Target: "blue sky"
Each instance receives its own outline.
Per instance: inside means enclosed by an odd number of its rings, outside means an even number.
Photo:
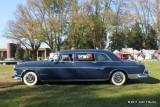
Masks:
[[[26,4],[26,0],[1,0],[0,3],[0,48],[6,48],[8,42],[14,42],[14,41],[7,39],[1,36],[4,34],[5,29],[7,26],[8,21],[14,19],[14,13],[16,10],[17,3],[18,4],[24,4],[24,5]]]

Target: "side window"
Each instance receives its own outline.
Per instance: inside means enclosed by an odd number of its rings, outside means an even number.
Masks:
[[[73,55],[71,54],[61,54],[59,57],[59,61],[73,61]]]
[[[81,54],[77,54],[77,57],[78,61],[95,61],[94,54],[90,53],[79,53]]]
[[[110,61],[110,59],[104,54],[96,54],[96,61]]]

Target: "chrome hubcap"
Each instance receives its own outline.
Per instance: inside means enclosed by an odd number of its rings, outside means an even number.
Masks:
[[[114,79],[115,82],[117,83],[121,83],[123,80],[123,75],[121,74],[115,74]]]
[[[33,83],[35,80],[35,76],[32,74],[28,74],[25,79],[27,79],[25,80],[29,83]]]

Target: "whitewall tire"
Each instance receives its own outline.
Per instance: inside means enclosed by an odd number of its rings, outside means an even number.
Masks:
[[[117,86],[122,85],[126,82],[126,77],[124,73],[120,71],[116,71],[118,72],[114,72],[111,78],[110,82],[115,85],[119,85]]]
[[[38,82],[38,78],[36,74],[37,73],[32,72],[28,72],[24,74],[23,79],[23,83],[30,86],[36,85]]]

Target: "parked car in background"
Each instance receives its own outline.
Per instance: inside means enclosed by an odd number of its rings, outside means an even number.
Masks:
[[[0,61],[0,64],[6,65],[7,64],[18,64],[23,62],[24,61],[13,58],[7,58],[7,59]]]
[[[33,60],[29,57],[27,57],[23,60],[26,61],[31,61]]]
[[[117,85],[122,85],[129,79],[133,79],[144,78],[149,76],[148,71],[142,63],[132,62],[128,61],[124,61],[119,58],[114,54],[111,52],[104,50],[68,50],[64,51],[60,51],[55,54],[52,60],[48,61],[27,62],[22,63],[14,66],[14,70],[17,71],[11,77],[17,80],[18,80],[22,78],[22,81],[27,85],[34,85],[38,83],[38,82],[42,82],[63,81],[110,81],[112,84]]]

